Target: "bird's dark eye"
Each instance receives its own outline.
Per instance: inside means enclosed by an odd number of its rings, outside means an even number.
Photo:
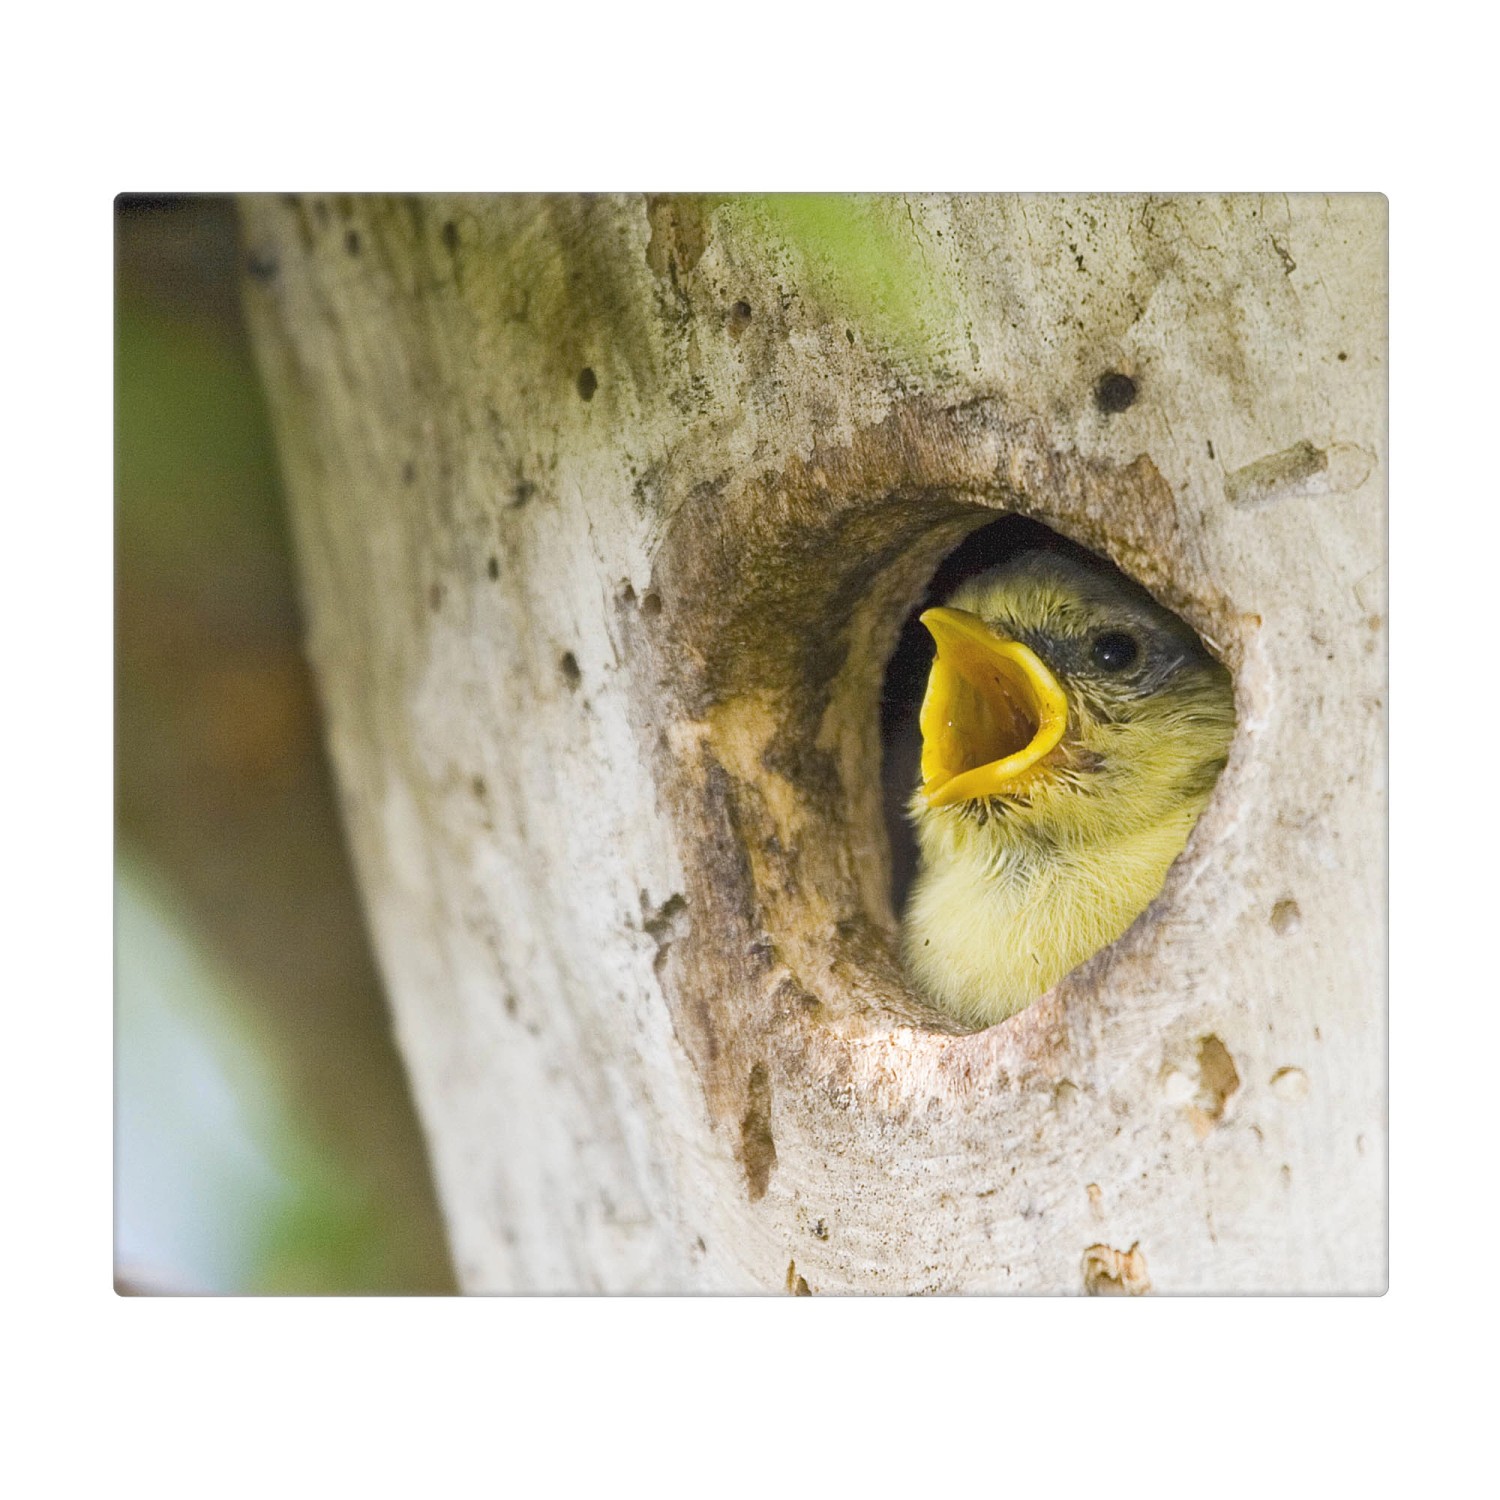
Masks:
[[[1122,631],[1110,631],[1096,637],[1091,646],[1091,657],[1096,666],[1105,671],[1114,672],[1124,670],[1134,663],[1139,654],[1139,643],[1132,634]]]

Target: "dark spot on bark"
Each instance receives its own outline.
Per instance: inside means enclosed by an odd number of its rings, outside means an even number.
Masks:
[[[459,243],[459,233],[455,222],[450,220],[444,223],[441,233],[443,244],[450,253],[457,250]]]
[[[280,269],[275,256],[267,253],[253,251],[248,254],[246,261],[246,271],[251,278],[264,284],[273,281]]]
[[[1216,1035],[1208,1035],[1199,1040],[1197,1052],[1200,1082],[1199,1101],[1209,1120],[1216,1121],[1223,1116],[1228,1099],[1240,1086],[1240,1077],[1228,1049]]]
[[[576,690],[581,683],[581,672],[577,659],[573,652],[569,651],[563,654],[559,664],[562,675],[570,690]]]
[[[401,476],[403,484],[409,486],[414,483],[416,476],[416,466],[413,460],[409,460],[402,466]]]
[[[651,617],[659,616],[662,609],[662,602],[659,594],[654,590],[649,592],[641,599],[641,614]]]
[[[672,944],[679,939],[686,927],[687,901],[681,893],[675,893],[658,907],[652,908],[646,893],[642,890],[640,897],[643,930],[656,942],[657,952],[653,962],[653,969],[659,976]]]
[[[592,401],[598,387],[598,379],[592,367],[586,367],[579,372],[576,384],[580,396],[585,402]]]
[[[1082,1278],[1085,1294],[1091,1296],[1141,1296],[1152,1289],[1144,1255],[1137,1241],[1125,1252],[1103,1244],[1092,1245],[1085,1251],[1082,1264]]]
[[[709,213],[712,205],[697,195],[646,195],[646,208],[650,234],[646,251],[646,262],[655,275],[678,287],[679,275],[691,272],[703,255],[710,237]]]
[[[1116,414],[1124,411],[1136,402],[1138,392],[1135,382],[1130,376],[1117,372],[1109,372],[1099,378],[1095,388],[1095,401],[1098,409],[1107,414]]]
[[[1348,358],[1347,352],[1341,351],[1337,354],[1337,360],[1340,362],[1346,362]]]
[[[655,939],[660,940],[672,930],[677,916],[685,910],[687,905],[685,897],[680,893],[674,893],[658,907],[652,908],[646,894],[643,890],[639,896],[643,917],[642,926],[644,931]]]
[[[1207,443],[1207,451],[1210,460],[1215,460],[1215,451],[1211,439]]]
[[[1294,898],[1285,898],[1274,903],[1270,917],[1270,924],[1274,932],[1280,936],[1286,936],[1294,932],[1299,928],[1301,921],[1300,907]]]
[[[500,573],[500,566],[498,557],[491,555],[488,560],[487,567],[487,571],[488,577],[492,580],[498,580]]]
[[[692,1017],[698,1029],[706,1055],[708,1067],[711,1067],[717,1063],[720,1053],[720,1046],[717,1034],[714,1029],[714,1019],[710,1005],[702,995],[696,995],[690,1003]]]
[[[851,328],[846,328],[846,337],[849,344],[852,345],[855,343],[855,336]]]
[[[730,310],[728,321],[728,330],[732,337],[738,338],[749,324],[752,318],[752,309],[748,302],[742,300],[734,303]]]
[[[529,480],[521,479],[515,485],[512,492],[513,507],[518,508],[528,503],[536,492],[536,485]]]
[[[821,1241],[827,1241],[829,1237],[829,1230],[825,1219],[821,1218],[815,1222],[812,1231],[814,1237]]]
[[[471,784],[473,793],[477,799],[484,799],[487,794],[487,784],[483,776],[476,775],[472,780]]]
[[[761,756],[760,763],[764,769],[806,789],[823,805],[835,805],[844,791],[837,759],[831,751],[809,743],[800,733],[794,730],[778,732]]]
[[[444,593],[442,583],[435,582],[429,588],[428,597],[430,608],[435,612],[440,609],[443,601]]]
[[[627,606],[636,603],[636,595],[632,584],[627,579],[622,585],[619,594],[620,603]]]
[[[771,1124],[772,1091],[767,1066],[758,1061],[751,1069],[747,1087],[747,1106],[741,1122],[740,1157],[745,1174],[750,1202],[759,1201],[766,1193],[771,1175],[778,1161]]]
[[[349,255],[356,256],[360,255],[361,245],[360,236],[356,230],[350,228],[345,235],[345,246]]]
[[[504,1005],[508,1016],[515,1018],[518,1014],[519,1007],[518,1002],[514,994],[507,993],[504,1000]]]

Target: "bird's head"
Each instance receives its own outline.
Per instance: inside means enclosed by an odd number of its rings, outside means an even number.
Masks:
[[[976,837],[1039,839],[1080,848],[1123,838],[1173,819],[1195,819],[1225,762],[1235,720],[1230,676],[1184,623],[1114,569],[1090,566],[1063,554],[1030,551],[962,584],[947,604],[921,616],[937,647],[921,712],[922,782],[912,805],[923,842]]]

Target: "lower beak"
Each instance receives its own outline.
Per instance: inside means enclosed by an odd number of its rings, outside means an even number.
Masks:
[[[937,650],[920,715],[923,791],[929,806],[938,807],[1013,791],[1016,781],[1059,743],[1066,727],[1067,705],[1062,689],[1049,669],[1027,646],[996,633],[969,611],[934,607],[919,617],[936,641]]]

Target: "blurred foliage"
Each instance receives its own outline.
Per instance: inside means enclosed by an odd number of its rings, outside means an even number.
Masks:
[[[291,559],[269,434],[240,314],[236,225],[227,199],[120,199],[116,208],[116,756],[120,887],[117,929],[117,1276],[145,1291],[447,1291],[454,1287],[424,1154],[364,934],[321,745],[310,677],[302,655]]]
[[[955,315],[950,289],[928,256],[928,249],[905,201],[895,195],[807,194],[753,195],[727,200],[731,212],[750,214],[759,220],[772,244],[778,240],[799,257],[802,264],[796,283],[813,289],[821,300],[839,308],[849,319],[899,349],[914,353],[944,339]]]
[[[116,899],[117,969],[116,1087],[117,1259],[140,1284],[209,1292],[342,1290],[381,1285],[383,1249],[376,1205],[358,1189],[333,1155],[321,1149],[280,1082],[274,1040],[257,1021],[264,1008],[206,953],[180,921],[180,908],[128,854],[118,862]]]

